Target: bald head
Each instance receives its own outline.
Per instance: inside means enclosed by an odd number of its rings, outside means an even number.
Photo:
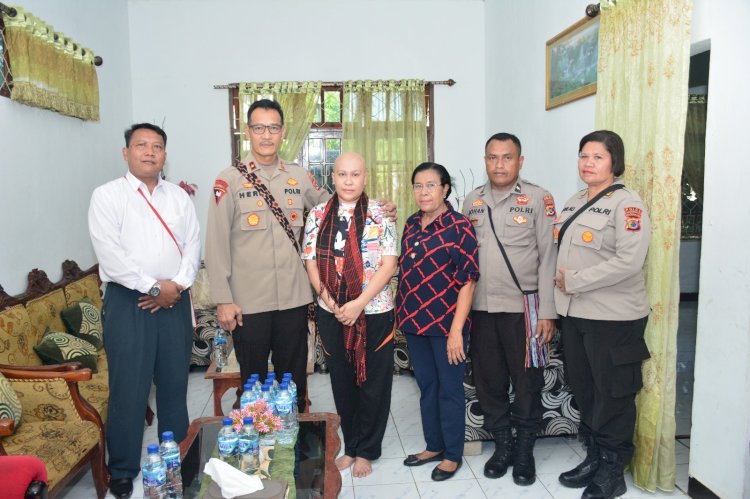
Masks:
[[[356,152],[343,152],[336,160],[334,164],[333,180],[336,192],[341,202],[356,202],[360,197],[364,189],[366,182],[366,171],[364,158]]]

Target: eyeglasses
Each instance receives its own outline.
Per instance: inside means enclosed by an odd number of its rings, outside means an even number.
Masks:
[[[425,184],[413,184],[412,187],[415,192],[420,192],[424,190],[431,193],[435,191],[441,184],[429,183]]]
[[[275,135],[280,133],[283,127],[282,125],[276,124],[265,125],[261,124],[256,124],[252,125],[247,125],[252,131],[255,135],[260,135],[264,134],[266,130]]]

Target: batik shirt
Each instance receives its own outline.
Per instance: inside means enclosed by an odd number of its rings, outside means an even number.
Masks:
[[[384,215],[383,209],[379,202],[374,200],[369,200],[360,250],[362,255],[363,271],[363,291],[374,275],[381,266],[383,256],[398,256],[395,224]],[[343,269],[344,246],[353,216],[355,204],[340,203],[337,219],[337,229],[333,248],[336,268],[339,278]],[[322,203],[314,207],[309,213],[306,221],[303,245],[303,259],[310,260],[316,260],[316,249],[317,237],[326,204]],[[394,308],[393,290],[389,282],[366,306],[364,310],[365,314],[374,314],[386,312]],[[330,311],[320,297],[317,303],[324,309]]]

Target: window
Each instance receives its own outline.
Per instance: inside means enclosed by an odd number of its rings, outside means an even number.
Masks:
[[[12,81],[9,64],[9,60],[6,48],[7,48],[5,38],[5,31],[2,16],[0,16],[0,96],[10,97],[10,89],[9,85]]]
[[[317,182],[331,192],[334,191],[331,176],[335,160],[341,154],[342,132],[343,86],[338,84],[321,86],[320,103],[316,112],[315,120],[312,124],[308,135],[296,159],[297,163],[315,176]],[[245,130],[240,130],[240,113],[245,111],[240,109],[239,89],[230,87],[230,126],[232,153],[233,162],[241,160],[241,140]],[[434,154],[433,141],[433,117],[432,113],[433,101],[433,84],[427,83],[425,87],[425,104],[427,131],[428,160],[433,161]],[[263,97],[274,98],[269,95]]]

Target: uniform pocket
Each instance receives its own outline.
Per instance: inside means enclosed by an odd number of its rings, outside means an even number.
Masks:
[[[511,246],[528,246],[534,241],[536,237],[534,229],[534,219],[531,214],[513,213],[509,213],[505,215],[505,224],[502,241],[504,245]]]
[[[641,365],[643,360],[650,358],[650,354],[644,340],[639,340],[635,342],[611,348],[610,351],[610,357],[613,367],[610,390],[611,396],[616,398],[623,397],[635,394],[643,386]]]
[[[302,199],[300,195],[295,194],[291,195],[287,195],[280,204],[281,204],[285,215],[292,226],[303,226],[304,224],[303,211],[304,207]]]
[[[241,228],[246,231],[259,230],[264,230],[267,226],[269,213],[266,207],[265,201],[260,197],[239,199],[239,206],[241,213]]]
[[[596,250],[600,250],[604,237],[605,227],[609,220],[608,216],[586,213],[579,216],[575,221],[570,229],[572,233],[571,243],[575,245],[591,248]]]

